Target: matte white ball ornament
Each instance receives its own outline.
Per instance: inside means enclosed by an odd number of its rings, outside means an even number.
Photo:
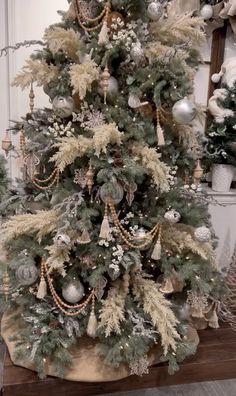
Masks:
[[[200,14],[204,20],[208,20],[212,18],[213,16],[213,7],[209,4],[207,4],[203,6],[200,11]]]
[[[194,235],[196,240],[200,242],[209,242],[211,239],[211,231],[205,226],[200,227],[196,228]]]
[[[62,118],[66,118],[72,115],[72,113],[74,109],[74,101],[72,97],[68,96],[56,96],[53,100],[52,104],[52,108],[54,112],[58,117]]]
[[[181,124],[187,124],[191,123],[196,116],[197,112],[196,106],[195,105],[192,101],[185,97],[185,98],[180,100],[176,102],[172,109],[172,111],[173,117],[175,121]]]
[[[158,2],[151,2],[148,7],[147,12],[148,17],[153,21],[155,21],[159,20],[162,15],[163,10],[162,5]]]
[[[68,284],[62,288],[62,295],[64,299],[68,302],[72,304],[74,304],[78,302],[83,298],[84,294],[84,288],[81,282],[77,280],[74,282],[72,281]]]
[[[107,97],[108,101],[112,102],[113,101],[114,101],[117,96],[119,92],[119,88],[117,79],[115,77],[111,76],[108,80]],[[98,89],[99,94],[103,97],[104,95],[104,90],[102,84],[103,83],[100,83]]]

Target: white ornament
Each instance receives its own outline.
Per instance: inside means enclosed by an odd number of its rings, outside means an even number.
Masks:
[[[84,294],[84,288],[80,281],[73,282],[72,280],[72,282],[68,284],[62,288],[62,295],[64,299],[68,302],[72,304],[74,304],[78,302],[83,298]]]
[[[35,283],[39,276],[39,271],[37,267],[34,264],[26,265],[23,264],[19,266],[16,271],[16,279],[18,280],[19,284],[23,286],[27,286],[31,285]]]
[[[54,238],[54,243],[57,247],[61,248],[70,246],[70,243],[71,241],[69,236],[65,234],[57,234]]]
[[[158,2],[151,2],[148,7],[147,12],[148,17],[152,20],[155,21],[159,20],[162,15],[163,10],[162,5]]]
[[[118,81],[112,75],[108,80],[107,97],[108,100],[112,102],[117,96],[119,92],[119,90]],[[101,82],[99,85],[98,90],[99,93],[103,98],[104,94],[104,89]]]
[[[136,109],[142,106],[149,104],[149,102],[141,102],[139,98],[134,94],[131,93],[129,96],[128,103],[129,107],[133,108],[131,109]]]
[[[184,98],[175,103],[172,110],[173,117],[175,121],[181,124],[188,124],[192,122],[195,117],[197,113],[197,110],[195,105],[193,102],[186,98]]]
[[[144,51],[142,47],[140,42],[137,42],[133,44],[130,52],[130,55],[133,60],[136,64],[139,64],[144,58]]]
[[[68,96],[65,97],[61,96],[56,96],[53,100],[52,104],[52,108],[54,112],[58,117],[62,118],[66,118],[72,115],[72,113],[74,109],[74,101],[72,97]]]
[[[222,84],[224,84],[230,87],[233,87],[236,80],[236,57],[232,57],[230,58],[229,58],[222,64],[221,69],[219,73],[213,74],[211,78],[214,83],[218,83],[222,77]]]
[[[195,231],[194,235],[197,241],[202,242],[209,242],[211,239],[211,231],[205,226],[201,226],[203,227],[198,227]]]
[[[200,13],[202,17],[205,20],[211,19],[213,16],[213,7],[209,4],[205,4],[207,5],[204,5],[201,9]]]
[[[166,212],[164,216],[165,220],[167,220],[170,224],[174,224],[180,221],[181,217],[180,213],[173,209],[170,209],[172,210]]]

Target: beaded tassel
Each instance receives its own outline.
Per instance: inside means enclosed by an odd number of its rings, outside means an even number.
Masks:
[[[42,261],[41,266],[41,276],[39,285],[37,294],[37,298],[40,299],[44,299],[46,297],[47,293],[47,284],[44,275],[44,265]]]
[[[108,204],[106,203],[105,207],[105,211],[103,221],[101,225],[100,233],[99,237],[102,239],[108,239],[110,234],[110,228],[108,214]]]
[[[153,260],[158,261],[161,259],[161,253],[162,249],[161,244],[161,227],[160,227],[158,239],[157,240],[153,251],[151,257]]]
[[[98,327],[98,322],[95,313],[95,298],[93,294],[92,301],[92,307],[91,312],[88,323],[86,332],[89,337],[94,338],[96,337],[96,335]]]
[[[156,128],[157,132],[157,138],[158,146],[162,146],[165,145],[165,141],[163,128],[161,127],[160,120],[159,110],[157,108],[157,130]]]

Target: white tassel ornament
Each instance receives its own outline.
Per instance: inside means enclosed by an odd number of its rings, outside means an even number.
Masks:
[[[165,144],[164,131],[162,127],[161,126],[160,121],[159,110],[157,109],[157,138],[158,146],[164,146]]]
[[[108,239],[110,234],[110,228],[108,214],[108,205],[106,203],[105,207],[105,210],[104,217],[102,222],[100,231],[99,238],[104,239]]]
[[[92,308],[90,316],[88,323],[86,332],[88,336],[92,338],[96,338],[96,335],[98,327],[98,322],[95,313],[95,298],[93,294],[92,304]]]
[[[161,241],[159,237],[156,243],[153,251],[151,257],[152,260],[159,261],[161,258]]]
[[[37,297],[39,299],[44,299],[46,297],[47,293],[47,284],[45,279],[43,275],[40,280],[40,283],[38,288]]]
[[[108,29],[107,20],[105,19],[103,23],[102,28],[99,35],[98,44],[101,46],[106,45],[109,41]]]

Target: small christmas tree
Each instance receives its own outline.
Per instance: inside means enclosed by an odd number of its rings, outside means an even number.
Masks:
[[[224,85],[221,89],[215,91],[214,95],[209,104],[210,110],[213,113],[214,119],[207,131],[207,141],[205,147],[206,158],[209,164],[213,163],[222,164],[226,164],[236,166],[236,139],[235,135],[236,127],[236,115],[235,111],[236,105],[236,82],[231,86]]]
[[[11,285],[5,275],[4,293],[14,311],[11,318],[5,317],[9,329],[18,323],[18,329],[14,331],[17,355],[20,360],[33,362],[42,377],[50,366],[50,372],[61,376],[63,368],[70,368],[74,358],[73,351],[88,342],[82,335],[95,340],[104,374],[110,366],[117,368],[130,366],[130,373],[144,374],[150,362],[148,355],[158,345],[165,360],[169,361],[171,373],[177,369],[177,362],[195,351],[196,344],[188,338],[189,328],[198,319],[213,327],[217,327],[215,304],[221,298],[224,288],[221,275],[215,267],[207,205],[203,196],[196,194],[202,171],[198,158],[199,146],[192,124],[197,112],[196,105],[188,98],[193,92],[193,80],[200,58],[197,49],[204,40],[203,19],[190,13],[176,13],[176,1],[165,3],[142,0],[71,0],[68,13],[63,14],[62,23],[48,27],[42,48],[33,54],[12,84],[23,89],[31,87],[31,112],[14,128],[20,135],[23,177],[16,215],[4,224],[1,233],[1,243],[8,252],[7,262]],[[42,87],[52,101],[52,109],[33,110],[32,87],[34,83]]]

